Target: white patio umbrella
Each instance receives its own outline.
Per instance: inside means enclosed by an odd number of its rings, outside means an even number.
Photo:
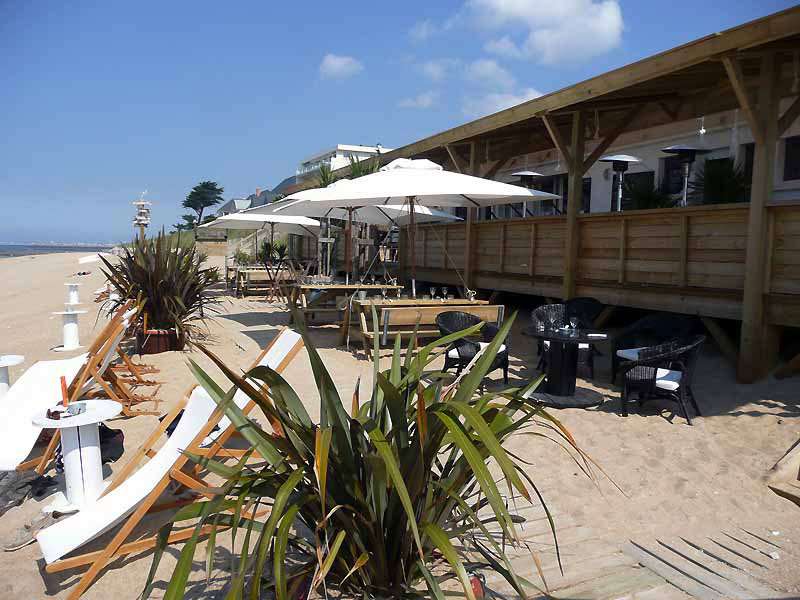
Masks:
[[[410,221],[412,212],[409,205],[371,205],[359,207],[341,208],[335,208],[324,206],[317,202],[306,200],[282,200],[271,205],[253,208],[241,214],[290,214],[296,216],[324,218],[332,218],[342,220],[352,219],[352,221],[377,226],[407,225]],[[456,221],[462,219],[452,214],[425,206],[414,205],[414,218],[417,223],[444,220]]]
[[[321,207],[351,209],[368,206],[401,205],[407,204],[410,208],[409,221],[409,241],[411,249],[412,294],[415,294],[416,267],[415,252],[415,233],[416,213],[413,208],[418,205],[444,207],[484,207],[524,200],[557,199],[556,195],[477,177],[446,171],[439,165],[428,160],[397,159],[382,167],[378,172],[353,180],[319,189],[299,192],[288,197],[281,208],[277,209],[291,215],[296,205],[285,202],[291,200],[303,200],[316,203]]]
[[[246,213],[242,212],[223,216],[218,218],[211,222],[198,226],[202,228],[225,229],[253,229],[258,230],[270,226],[270,244],[274,244],[274,236],[277,228],[279,234],[297,234],[302,235],[309,234],[317,238],[318,233],[313,229],[321,227],[319,221],[302,216],[287,215]]]

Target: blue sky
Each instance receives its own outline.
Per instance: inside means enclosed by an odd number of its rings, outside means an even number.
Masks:
[[[270,188],[290,174],[302,158],[338,143],[381,144],[396,147],[542,93],[546,93],[685,42],[791,6],[792,2],[769,0],[734,1],[498,0],[312,3],[266,2],[19,2],[0,0],[0,199],[6,218],[0,221],[0,241],[117,241],[131,238],[132,200],[147,188],[156,226],[173,224],[183,211],[179,204],[193,185],[204,178],[219,181],[228,197],[247,195],[257,187]]]

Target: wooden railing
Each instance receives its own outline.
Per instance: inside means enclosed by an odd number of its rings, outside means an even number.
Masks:
[[[739,319],[744,281],[748,210],[748,204],[724,204],[694,207],[582,215],[578,216],[579,248],[576,268],[577,294],[594,296],[607,303]],[[418,279],[454,285],[469,281],[475,287],[561,298],[561,284],[564,271],[565,217],[539,217],[519,219],[472,222],[470,248],[466,248],[467,223],[419,225],[416,244]],[[800,204],[768,207],[768,260],[764,267],[764,286],[770,318],[776,323],[800,325]],[[408,266],[407,245],[401,244],[401,261]]]

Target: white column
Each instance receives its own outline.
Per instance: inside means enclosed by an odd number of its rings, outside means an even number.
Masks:
[[[80,348],[79,333],[78,315],[87,313],[87,310],[66,310],[53,313],[53,314],[62,316],[63,323],[62,340],[62,345],[54,349],[57,351],[70,351]]]
[[[67,297],[66,304],[73,305],[80,304],[79,293],[79,289],[80,283],[73,283],[69,282],[64,284],[67,288]]]
[[[101,457],[98,424],[93,423],[85,425],[61,429],[64,468],[65,474],[66,496],[68,503],[73,506],[79,507],[98,498],[103,489]]]

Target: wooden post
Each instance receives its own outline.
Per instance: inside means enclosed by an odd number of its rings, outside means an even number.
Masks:
[[[568,203],[567,207],[563,281],[562,290],[563,299],[567,300],[575,295],[579,233],[577,216],[582,204],[582,198],[584,166],[585,126],[585,115],[584,111],[577,111],[573,116],[570,150],[571,159],[568,164]]]
[[[506,223],[502,223],[500,227],[500,232],[498,248],[499,254],[499,267],[498,272],[503,273],[504,272],[505,260],[506,231]]]
[[[724,64],[755,137],[751,199],[749,205],[741,328],[737,378],[740,382],[750,383],[766,375],[776,357],[776,347],[777,337],[766,324],[764,310],[764,277],[763,270],[766,260],[767,205],[773,189],[775,156],[778,124],[778,104],[776,58],[772,52],[762,55],[757,109],[751,101],[744,81],[742,72],[735,58],[725,57]]]
[[[441,267],[444,271],[447,267],[448,245],[449,231],[449,227],[446,225],[443,226],[444,232],[443,239],[442,258]]]
[[[689,223],[689,217],[685,214],[681,216],[680,227],[680,257],[678,281],[678,285],[682,288],[688,286],[688,245]]]

